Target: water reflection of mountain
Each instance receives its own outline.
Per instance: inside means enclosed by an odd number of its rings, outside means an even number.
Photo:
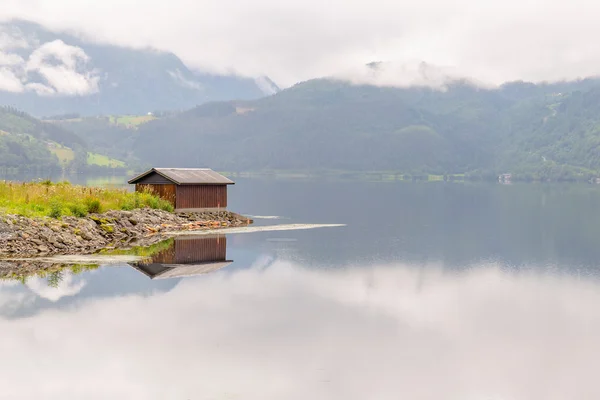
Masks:
[[[227,240],[225,235],[201,236],[184,236],[175,238],[170,247],[161,251],[154,255],[148,260],[142,262],[130,263],[132,267],[152,279],[180,278],[213,272],[229,265],[234,261],[227,259],[226,255],[227,247]]]

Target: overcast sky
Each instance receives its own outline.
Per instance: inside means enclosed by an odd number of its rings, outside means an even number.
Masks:
[[[490,1],[484,0],[406,0],[402,1],[374,0],[283,1],[279,0],[168,0],[2,0],[1,19],[17,17],[34,20],[55,29],[74,29],[101,41],[133,46],[150,46],[175,52],[191,67],[220,72],[233,72],[250,76],[266,74],[283,86],[314,77],[342,73],[375,60],[392,61],[401,66],[406,61],[423,61],[452,68],[460,74],[491,83],[520,79],[535,81],[569,79],[594,75],[600,70],[600,47],[595,43],[600,34],[600,5],[590,0],[553,1],[523,0]]]

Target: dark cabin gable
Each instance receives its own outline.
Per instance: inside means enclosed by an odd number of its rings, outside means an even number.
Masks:
[[[168,179],[154,171],[152,171],[152,172],[136,181],[136,184],[173,184],[176,183]]]

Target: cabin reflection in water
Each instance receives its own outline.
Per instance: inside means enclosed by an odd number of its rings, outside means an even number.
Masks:
[[[163,250],[151,257],[151,259],[144,262],[130,263],[132,267],[153,279],[180,278],[209,273],[225,267],[234,261],[226,259],[226,235],[215,235],[213,236],[184,236],[175,238],[173,244],[168,248]]]

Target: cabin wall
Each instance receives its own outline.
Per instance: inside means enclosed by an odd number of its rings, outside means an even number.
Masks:
[[[184,186],[177,186],[176,191],[176,209],[214,209],[218,208],[225,209],[227,206],[227,185],[186,185]]]
[[[224,235],[201,237],[189,239],[179,239],[175,241],[173,246],[160,252],[152,257],[152,263],[164,265],[173,264],[190,264],[208,262],[213,262],[226,261],[226,257],[227,241]]]
[[[215,237],[208,237],[180,240],[175,241],[175,262],[179,264],[183,264],[209,262],[225,261],[227,244],[225,236],[217,236]]]
[[[141,184],[137,183],[136,186],[136,192],[143,192],[147,191],[153,193],[163,199],[169,201],[175,208],[176,206],[177,185],[173,184]]]

